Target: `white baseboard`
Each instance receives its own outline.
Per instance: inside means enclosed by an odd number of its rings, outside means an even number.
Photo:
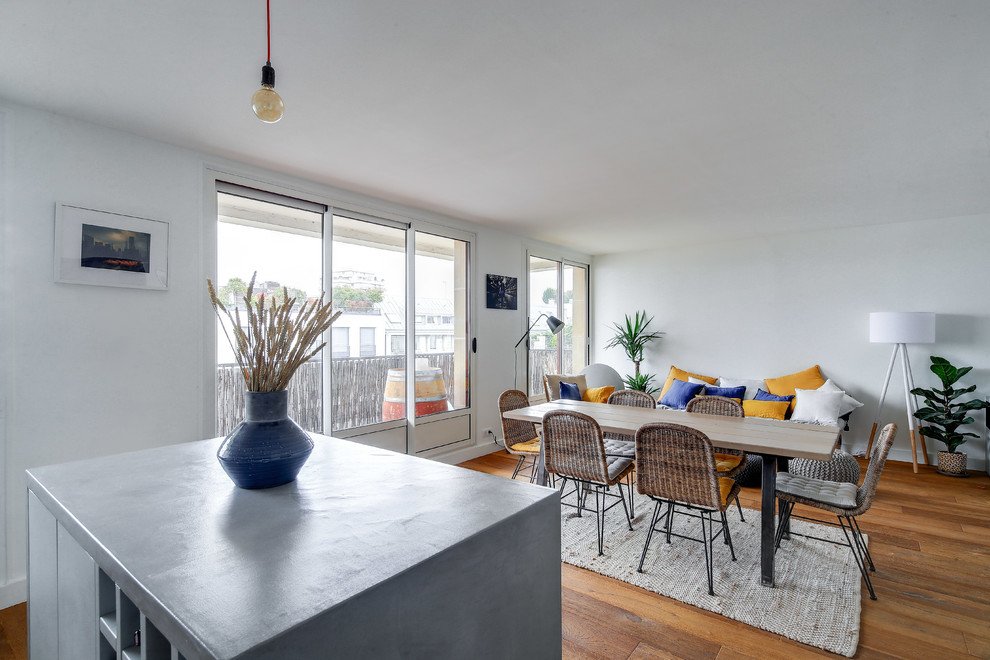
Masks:
[[[986,460],[981,456],[974,456],[971,452],[967,452],[967,470],[976,473],[986,473],[987,467]],[[910,463],[914,462],[910,448],[892,448],[888,456],[888,460]],[[937,459],[936,452],[929,451],[929,464],[933,466],[937,464]],[[865,447],[856,447],[850,451],[855,455],[865,455]],[[924,465],[924,460],[919,447],[918,460],[919,465]]]
[[[472,446],[442,454],[426,456],[432,460],[449,464],[457,464],[495,452],[502,450],[502,447],[492,442],[488,442],[480,445]]]
[[[26,579],[15,580],[0,587],[0,609],[5,609],[12,606],[26,601],[27,587],[27,583]]]

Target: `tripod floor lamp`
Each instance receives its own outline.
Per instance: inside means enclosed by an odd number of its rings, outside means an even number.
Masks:
[[[513,351],[517,351],[522,342],[528,339],[530,331],[534,328],[541,318],[547,317],[547,325],[549,329],[554,335],[558,335],[564,327],[564,323],[556,317],[542,312],[533,322],[515,345]],[[519,379],[517,378],[518,356],[515,355],[514,365],[516,370],[514,373],[514,387]]]
[[[870,343],[884,343],[895,344],[881,392],[876,416],[871,431],[867,451],[867,457],[871,454],[873,442],[896,358],[900,353],[903,376],[908,425],[910,435],[914,472],[918,473],[918,467],[915,428],[917,424],[913,413],[918,409],[917,398],[909,393],[915,387],[906,344],[935,343],[935,314],[924,312],[876,312],[870,314]],[[929,464],[924,436],[919,433],[924,463]]]

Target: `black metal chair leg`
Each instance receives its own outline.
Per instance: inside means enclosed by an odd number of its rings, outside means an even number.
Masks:
[[[711,542],[709,536],[706,536],[705,523],[705,512],[701,512],[700,519],[704,547],[706,566],[706,570],[708,581],[708,594],[714,596],[713,585],[713,570],[712,566],[713,562]]]
[[[596,514],[596,523],[598,535],[598,552],[599,556],[603,555],[604,525],[604,494],[600,486],[595,485],[595,492]]]
[[[673,516],[676,509],[672,500],[668,504],[668,510],[666,520],[666,543],[671,543],[671,529]]]
[[[784,523],[789,521],[790,515],[793,509],[794,503],[784,500],[780,500],[781,505],[781,515],[778,524],[774,546],[775,552],[779,547],[781,541],[784,536],[785,525]]]
[[[862,577],[868,588],[871,600],[877,600],[867,568],[864,560],[860,555],[859,551],[854,539],[855,533],[850,524],[848,529],[842,516],[838,516],[839,523],[847,540]]]
[[[632,520],[632,516],[629,509],[627,508],[625,499],[622,488],[621,483],[616,485],[617,489],[619,493],[620,497],[627,520],[628,527],[630,531],[633,531]]]
[[[641,573],[643,572],[643,566],[646,554],[656,526],[659,521],[659,515],[662,504],[661,500],[655,502],[655,507],[650,526],[641,556],[637,571]]]
[[[727,519],[725,512],[721,512],[721,516],[723,531],[724,536],[729,547],[732,560],[736,562],[736,557],[735,555],[728,524]]]
[[[863,537],[863,535],[859,527],[857,517],[850,517],[855,526],[858,538],[861,544],[866,557],[868,561],[870,570],[875,572],[875,567],[868,547]]]
[[[736,498],[736,502],[741,522],[745,522],[744,516],[743,515],[743,511],[741,507],[741,504],[737,496]]]
[[[631,471],[627,476],[627,487],[630,495],[629,499],[629,503],[630,517],[635,518],[634,501],[633,474]],[[619,487],[621,488],[621,484]]]
[[[520,455],[518,459],[513,473],[511,478],[514,480],[521,470],[523,466],[525,459],[525,455]]]

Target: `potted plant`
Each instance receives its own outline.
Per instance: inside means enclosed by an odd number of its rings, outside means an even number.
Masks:
[[[649,343],[659,339],[663,336],[663,332],[649,331],[648,327],[654,317],[647,318],[645,310],[637,313],[631,318],[625,314],[625,324],[613,323],[615,334],[605,348],[622,347],[628,359],[634,363],[635,373],[624,377],[624,381],[629,389],[644,391],[651,394],[659,390],[652,386],[654,375],[640,372],[640,366],[644,356],[644,350]]]
[[[990,402],[978,399],[956,402],[962,396],[975,391],[976,385],[965,388],[955,388],[954,385],[964,376],[971,371],[972,367],[955,367],[942,357],[932,356],[930,369],[941,381],[942,389],[913,388],[910,394],[924,396],[926,406],[916,411],[913,416],[926,423],[919,430],[924,436],[942,441],[948,449],[937,453],[938,473],[954,476],[968,476],[966,469],[966,454],[957,451],[958,446],[966,442],[967,437],[978,438],[978,434],[958,431],[960,426],[973,423],[974,419],[968,415],[969,412],[990,407]]]
[[[332,302],[321,299],[306,300],[296,309],[297,300],[284,286],[280,295],[254,295],[255,273],[242,299],[245,311],[243,323],[240,308],[233,305],[233,311],[220,299],[212,281],[207,280],[210,299],[230,344],[247,389],[245,418],[222,442],[217,454],[221,466],[238,487],[251,489],[277,486],[294,480],[313,449],[312,439],[288,415],[288,384],[296,370],[326,346],[325,341],[314,347],[340,313],[332,311]]]

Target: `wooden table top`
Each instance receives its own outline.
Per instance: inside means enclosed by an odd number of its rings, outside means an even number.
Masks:
[[[753,417],[738,418],[685,412],[680,410],[652,409],[568,400],[556,400],[549,402],[506,412],[508,418],[540,423],[546,413],[555,410],[569,410],[584,413],[594,418],[605,432],[633,435],[643,424],[654,422],[676,423],[696,429],[706,434],[715,446],[786,457],[797,457],[829,461],[839,436],[839,428],[835,426],[823,426]]]

